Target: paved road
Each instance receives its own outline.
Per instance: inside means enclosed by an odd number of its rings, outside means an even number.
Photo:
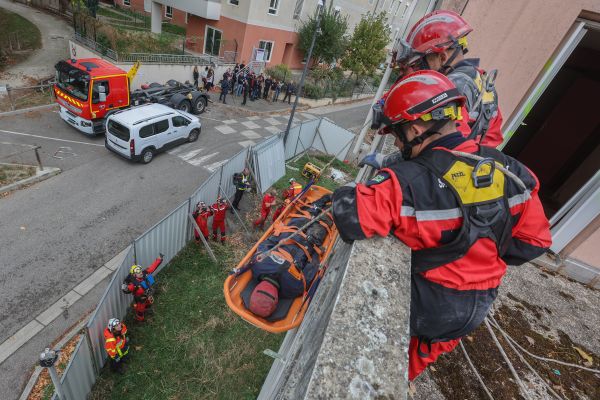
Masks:
[[[72,36],[73,32],[72,28],[65,20],[24,5],[7,0],[0,0],[0,7],[18,14],[27,19],[37,26],[41,33],[42,41],[42,48],[37,50],[32,54],[23,62],[10,68],[0,75],[0,85],[9,84],[14,87],[21,86],[27,86],[29,83],[27,77],[38,79],[49,77],[54,75],[54,65],[60,60],[69,57],[68,46],[68,39]]]
[[[53,109],[0,118],[0,142],[40,145],[43,165],[62,168],[61,174],[23,190],[17,191],[0,200],[0,344],[7,339],[128,245],[134,239],[183,201],[225,160],[247,146],[284,129],[287,121],[286,116],[250,117],[233,118],[211,109],[203,117],[202,135],[197,142],[183,145],[158,156],[149,165],[135,164],[122,159],[104,149],[103,138],[88,138],[66,125]],[[0,387],[7,399],[17,398],[28,375],[27,370],[34,364],[38,352],[95,305],[106,284],[100,284],[13,355],[0,365]],[[345,110],[339,107],[317,111],[348,128],[362,123],[367,106],[354,106]],[[315,118],[311,113],[297,113],[298,121]],[[21,156],[23,161],[33,162],[33,153]]]

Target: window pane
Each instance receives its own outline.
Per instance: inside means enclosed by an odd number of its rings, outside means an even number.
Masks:
[[[158,122],[157,122],[154,124],[155,128],[155,132],[156,134],[164,132],[168,130],[169,128],[169,124],[168,120],[163,120]]]
[[[177,117],[173,117],[172,122],[174,127],[179,127],[186,126],[186,120],[184,117],[180,116],[175,116]]]
[[[139,132],[139,136],[142,138],[146,138],[153,135],[154,133],[153,125],[151,124],[141,128]]]
[[[293,19],[299,19],[300,16],[302,11],[304,0],[296,0],[296,3],[293,16]]]

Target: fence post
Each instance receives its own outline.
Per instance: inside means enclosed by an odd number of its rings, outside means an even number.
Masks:
[[[12,88],[11,90],[10,84],[9,86],[7,83],[6,87],[7,93],[9,100],[9,101],[11,105],[11,110],[14,111],[15,109],[15,105],[14,105],[11,93]]]
[[[247,234],[249,235],[250,233],[247,228],[245,223],[237,211],[235,207],[231,206],[231,209],[239,220]],[[219,191],[228,201],[231,204],[228,197],[224,191],[222,189],[220,183],[219,185]]]
[[[41,160],[38,150],[39,148],[40,150],[41,146],[36,146],[34,149],[37,161],[41,171],[45,170],[44,169]]]
[[[191,222],[194,229],[198,231],[198,235],[203,243],[212,260],[217,264],[217,260],[210,246],[204,237],[204,236],[196,222],[191,214],[192,213],[188,213],[188,217]]]
[[[57,395],[60,400],[67,400],[62,389],[61,382],[56,370],[55,364],[58,359],[60,352],[59,350],[51,350],[47,347],[40,355],[39,363],[42,368],[47,368],[50,375],[56,391]]]
[[[90,350],[90,352],[92,360],[92,365],[94,369],[95,376],[99,376],[100,372],[100,368],[98,364],[97,365],[97,360],[94,351],[91,340],[89,328],[87,325],[85,328],[85,337],[87,345]]]

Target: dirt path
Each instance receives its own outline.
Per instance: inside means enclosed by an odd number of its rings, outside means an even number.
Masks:
[[[57,61],[68,57],[68,40],[72,35],[72,29],[66,21],[50,14],[45,13],[39,10],[6,0],[0,0],[0,7],[12,12],[16,13],[27,19],[37,26],[41,33],[42,39],[42,47],[34,52],[23,62],[9,68],[0,75],[0,85],[4,85],[9,84],[13,87],[24,86],[30,85],[32,79],[37,80],[55,75],[54,74],[54,66]]]

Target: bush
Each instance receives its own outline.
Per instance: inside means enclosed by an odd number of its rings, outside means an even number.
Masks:
[[[308,82],[307,81],[304,85],[303,93],[303,97],[313,99],[319,99],[323,97],[324,97],[324,92],[326,91],[322,87],[312,83]]]
[[[267,68],[265,71],[266,75],[270,75],[273,79],[275,79],[279,81],[286,81],[290,79],[292,75],[290,68],[286,65],[284,64],[280,64],[275,66]]]

